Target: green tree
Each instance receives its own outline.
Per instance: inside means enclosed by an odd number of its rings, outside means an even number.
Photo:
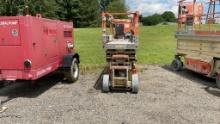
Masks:
[[[175,14],[174,13],[170,11],[167,11],[165,12],[161,15],[164,21],[169,22],[175,22],[176,20]]]
[[[142,21],[143,19],[143,25],[148,26],[156,25],[162,22],[163,20],[164,19],[160,16],[162,15],[156,14],[153,15],[145,17],[143,17]]]
[[[93,0],[81,0],[82,2],[80,9],[79,7],[80,13],[80,15],[77,21],[79,22],[81,28],[82,27],[86,27],[90,26],[93,27],[98,26],[100,25],[99,20],[99,19],[101,16],[99,9],[99,5],[97,1]]]
[[[112,12],[126,12],[126,6],[124,2],[124,0],[0,0],[0,16],[10,16],[23,15],[26,11],[27,13],[27,8],[25,12],[24,9],[28,6],[29,14],[34,16],[39,13],[43,15],[43,17],[68,21],[73,21],[75,26],[75,27],[100,26],[101,20],[101,15],[100,17],[101,10],[106,10]]]
[[[13,16],[17,15],[18,11],[18,9],[20,6],[18,5],[22,2],[21,1],[13,0],[0,0],[0,4],[1,2],[0,7],[0,14],[4,16],[9,16],[9,15]]]
[[[56,0],[56,2],[59,6],[60,8],[58,12],[57,12],[59,17],[63,20],[70,21],[70,20],[74,22],[75,27],[81,27],[92,26],[96,26],[98,25],[97,22],[96,22],[99,15],[99,5],[97,1],[91,0]]]
[[[9,16],[23,15],[25,13],[25,9],[27,5],[28,6],[29,14],[31,15],[35,15],[39,13],[43,14],[44,17],[50,17],[57,18],[55,8],[56,5],[54,0],[0,0],[1,4],[0,5],[0,15]]]
[[[125,4],[125,0],[98,0],[102,11],[115,12],[126,12],[127,8]]]
[[[107,10],[108,12],[115,13],[123,13],[127,12],[127,8],[124,1],[122,0],[112,0],[109,4]]]
[[[76,27],[81,27],[94,26],[98,26],[97,21],[98,21],[99,11],[99,7],[100,9],[98,1],[92,0],[56,0],[56,2],[59,6],[60,8],[58,12],[57,12],[60,19],[66,20],[69,21],[74,21],[75,28]]]
[[[104,12],[107,10],[109,3],[110,5],[111,0],[98,0],[100,5],[101,11],[105,11]]]

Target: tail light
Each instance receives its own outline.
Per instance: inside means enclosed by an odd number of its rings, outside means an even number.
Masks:
[[[73,43],[69,41],[67,41],[67,48],[69,49],[73,49],[74,47]]]

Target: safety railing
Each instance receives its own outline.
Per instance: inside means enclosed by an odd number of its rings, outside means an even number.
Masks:
[[[190,2],[192,3],[180,1],[179,3],[178,22],[177,32],[181,33],[188,33],[202,35],[220,35],[220,4],[220,0],[210,0],[209,2],[203,3],[205,9],[201,9],[201,11],[208,11],[205,13],[207,14],[200,14],[200,15],[197,13],[202,13],[200,12],[194,12],[200,10],[195,10],[196,2]],[[183,10],[184,5],[191,5],[192,7],[192,12],[188,14],[186,13],[182,13],[182,8]],[[217,2],[215,1],[219,1],[219,2],[214,4],[213,2]],[[202,12],[203,13],[205,12]]]

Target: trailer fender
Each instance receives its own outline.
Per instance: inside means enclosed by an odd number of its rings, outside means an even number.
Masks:
[[[72,63],[72,61],[75,59],[79,64],[80,62],[80,58],[78,53],[74,54],[65,55],[63,58],[62,67],[67,68],[65,67],[70,67]]]
[[[76,53],[75,55],[74,53],[73,60],[75,58],[79,64],[80,62],[80,57],[78,53]]]

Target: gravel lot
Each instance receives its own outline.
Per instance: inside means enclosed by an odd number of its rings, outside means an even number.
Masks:
[[[213,80],[187,70],[177,73],[170,71],[169,67],[151,66],[145,66],[141,68],[140,79],[140,90],[139,94],[133,94],[126,92],[102,93],[99,87],[99,77],[102,71],[101,69],[94,73],[89,73],[83,74],[77,82],[73,84],[66,84],[62,80],[62,76],[55,74],[38,80],[36,86],[31,86],[26,83],[16,83],[0,89],[0,98],[2,101],[4,106],[8,107],[7,111],[0,114],[0,124],[17,124],[21,123],[28,124],[72,124],[70,123],[79,124],[138,124],[159,124],[163,123],[170,124],[192,124],[196,123],[203,124],[220,124],[220,91],[215,88],[216,86]]]

